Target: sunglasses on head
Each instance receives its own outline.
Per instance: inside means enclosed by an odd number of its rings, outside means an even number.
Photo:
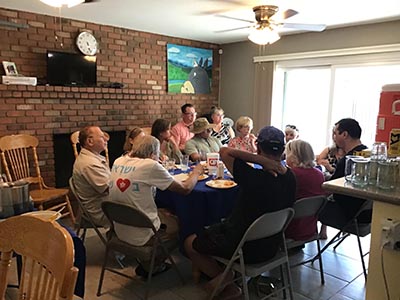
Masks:
[[[297,130],[297,127],[294,125],[286,125],[286,127],[293,128],[291,129]]]

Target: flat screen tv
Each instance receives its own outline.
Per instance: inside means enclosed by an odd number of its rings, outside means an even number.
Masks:
[[[47,83],[50,85],[73,86],[96,86],[96,56],[86,56],[78,54],[52,51],[47,51]]]

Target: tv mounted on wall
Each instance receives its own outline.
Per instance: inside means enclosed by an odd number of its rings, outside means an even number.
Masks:
[[[73,86],[96,86],[96,73],[97,69],[96,64],[96,56],[87,56],[71,53],[52,51],[47,51],[47,83],[50,85]]]

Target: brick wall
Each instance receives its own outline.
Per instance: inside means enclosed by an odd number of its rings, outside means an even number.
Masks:
[[[43,86],[0,85],[0,136],[11,134],[26,133],[37,136],[40,141],[38,150],[43,176],[49,185],[54,185],[54,158],[52,134],[69,133],[89,124],[97,124],[107,131],[125,130],[133,126],[150,126],[156,118],[165,118],[174,123],[179,120],[180,106],[187,102],[194,104],[199,113],[205,112],[218,101],[219,75],[219,66],[218,45],[153,34],[109,26],[64,19],[57,18],[38,14],[9,10],[0,8],[0,15],[2,19],[28,24],[29,29],[13,29],[0,27],[0,61],[15,61],[19,73],[28,76],[35,76],[42,83],[46,76],[46,50],[59,50],[77,53],[74,40],[79,31],[83,29],[92,31],[98,40],[100,47],[100,51],[97,56],[97,82],[121,82],[125,84],[125,89]],[[202,48],[213,49],[213,70],[212,93],[201,95],[167,94],[166,43],[171,43]]]

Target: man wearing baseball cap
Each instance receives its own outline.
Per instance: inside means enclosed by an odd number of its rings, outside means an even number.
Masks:
[[[257,140],[257,155],[233,148],[221,148],[220,153],[221,158],[239,186],[239,191],[232,214],[221,223],[215,224],[196,235],[189,236],[185,241],[185,249],[193,264],[212,279],[207,285],[207,290],[213,290],[223,271],[222,267],[210,256],[214,255],[230,259],[247,228],[259,217],[265,213],[277,211],[292,206],[295,201],[296,183],[294,175],[291,171],[282,165],[280,159],[285,147],[285,136],[282,131],[272,126],[266,126],[259,132]],[[246,263],[255,263],[262,262],[273,257],[277,252],[280,242],[280,237],[271,237],[265,239],[248,242],[244,248],[244,255]],[[222,292],[224,297],[240,297],[241,290],[233,284],[228,284]],[[255,169],[247,163],[253,163],[261,165],[264,169]],[[228,282],[233,276],[233,272],[225,277],[224,282]]]
[[[201,154],[206,153],[218,152],[222,146],[221,142],[215,137],[211,136],[212,129],[215,125],[209,123],[207,119],[202,117],[197,119],[193,124],[191,132],[195,134],[193,138],[188,141],[185,146],[185,153],[191,157],[189,158],[193,161],[205,160]]]

